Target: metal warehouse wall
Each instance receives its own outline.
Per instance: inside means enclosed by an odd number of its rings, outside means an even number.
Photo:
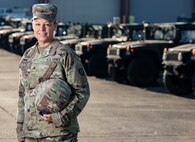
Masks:
[[[131,12],[130,10],[131,15],[135,16],[135,21],[138,22],[146,21],[153,22],[175,22],[178,16],[182,16],[191,17],[192,13],[194,9],[194,1],[192,0],[131,0],[131,8],[130,6]]]
[[[58,19],[61,21],[66,22],[70,21],[75,22],[82,22],[95,23],[102,24],[113,21],[113,17],[118,16],[120,16],[120,1],[118,0],[51,0],[51,3],[53,3],[57,5],[60,11]]]
[[[59,8],[60,12],[59,17],[60,20],[66,22],[68,21],[77,22],[102,23],[106,23],[112,21],[114,16],[120,16],[120,0],[50,0],[51,2],[56,4]],[[135,18],[135,22],[149,21],[150,22],[172,22],[176,21],[178,16],[182,16],[191,17],[192,13],[195,8],[194,4],[194,0],[130,0],[130,12],[129,10],[130,15],[134,16]]]
[[[52,3],[56,4],[59,8],[59,12],[58,17],[59,21],[67,22],[71,21],[72,22],[80,22],[97,23],[102,24],[113,21],[113,17],[120,17],[120,0],[48,0]],[[135,16],[135,22],[149,21],[150,22],[175,22],[178,16],[182,16],[191,17],[192,13],[195,9],[195,0],[129,0],[130,2],[130,12],[129,10],[130,15]],[[41,0],[0,0],[0,8],[6,7],[8,8],[12,8],[15,6],[22,8],[31,8],[33,4]]]
[[[33,4],[38,2],[38,0],[0,0],[0,8],[11,8],[15,7],[24,8],[31,8]]]

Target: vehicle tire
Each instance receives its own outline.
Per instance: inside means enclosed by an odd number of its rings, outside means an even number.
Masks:
[[[127,78],[130,84],[137,86],[143,87],[146,86],[150,86],[155,84],[159,75],[159,66],[157,62],[151,57],[148,55],[143,55],[145,56],[140,56],[132,60],[129,64],[127,70]]]
[[[109,65],[109,77],[112,78],[110,79],[119,83],[122,83],[125,79],[125,75],[124,71],[120,71],[117,67],[114,67],[114,65]]]
[[[100,55],[96,54],[98,55],[94,55],[89,59],[88,64],[88,74],[91,76],[95,76],[101,78],[107,77],[108,75],[108,65],[106,57],[103,56],[99,54]]]
[[[87,75],[89,75],[88,72],[88,67],[86,66],[88,66],[86,62],[84,61],[86,60],[84,56],[82,55],[80,56],[81,62],[82,63],[84,68]]]
[[[18,54],[22,56],[23,55],[25,51],[24,46],[21,46],[17,48],[18,50]]]
[[[165,86],[168,90],[169,92],[174,94],[177,95],[188,95],[192,93],[193,92],[192,88],[192,84],[190,78],[180,78],[177,76],[172,75],[168,74],[166,70],[165,70],[163,74],[163,82]]]

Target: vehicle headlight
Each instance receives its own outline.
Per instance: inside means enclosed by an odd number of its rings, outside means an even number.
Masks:
[[[116,54],[118,56],[120,56],[120,51],[121,50],[117,49]]]
[[[178,56],[178,61],[182,61],[182,53],[179,53]]]
[[[108,48],[107,51],[107,55],[111,54],[110,53],[110,48]]]
[[[9,41],[8,39],[9,43],[11,43],[13,42],[13,37],[9,37]]]
[[[165,51],[163,54],[162,60],[167,60],[167,53]]]

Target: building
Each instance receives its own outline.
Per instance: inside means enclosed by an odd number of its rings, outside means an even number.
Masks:
[[[176,21],[178,16],[191,17],[195,9],[195,1],[193,0],[146,0],[89,0],[27,0],[14,0],[14,2],[11,0],[0,0],[0,8],[12,8],[17,6],[19,8],[27,8],[31,11],[31,7],[34,3],[45,2],[49,2],[53,3],[57,5],[59,9],[58,20],[64,22],[77,22],[86,23],[84,22],[91,23],[104,24],[108,22],[112,22],[114,17],[121,17],[121,21],[125,22],[129,22],[129,18],[131,22],[140,22],[144,21],[153,22],[172,22]]]

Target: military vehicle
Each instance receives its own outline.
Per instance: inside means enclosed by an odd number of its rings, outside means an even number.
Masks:
[[[108,29],[108,33],[107,38],[96,39],[88,40],[83,42],[79,42],[75,47],[75,51],[80,57],[83,64],[88,75],[92,76],[101,77],[107,77],[108,74],[107,71],[108,66],[106,57],[107,51],[108,46],[114,44],[121,42],[126,41],[131,39],[132,29],[136,30],[143,29],[143,25],[141,24],[119,24],[115,25],[113,24],[109,24],[107,25]]]
[[[9,25],[8,28],[1,29],[0,32],[0,46],[5,49],[9,51],[10,51],[10,48],[8,39],[9,35],[11,35],[13,33],[18,32],[22,32],[24,29],[20,26],[22,25],[21,21],[25,20],[22,18],[12,18],[10,19],[9,20],[9,24],[10,24],[12,28],[9,28]]]
[[[106,37],[105,36],[106,30],[105,32],[106,28],[105,30],[105,25],[90,24],[90,25],[88,24],[84,24],[86,25],[82,25],[82,35],[78,37],[80,38],[69,39],[61,40],[62,43],[67,45],[74,50],[75,50],[75,45],[80,42],[92,40],[102,38]]]
[[[8,25],[7,20],[6,22],[5,16],[1,15],[0,16],[0,26]]]
[[[37,40],[34,35],[35,34],[29,34],[22,36],[20,39],[20,44],[19,49],[17,49],[20,53],[18,54],[23,55],[26,50],[32,46],[37,42]]]
[[[56,33],[55,32],[55,37],[59,39],[59,40],[63,40],[70,39],[78,38],[77,34],[76,36],[76,31],[73,29],[74,27],[75,26],[71,23],[65,24],[63,22],[59,22],[57,26]]]
[[[0,16],[0,30],[5,29],[9,29],[13,28],[9,23],[9,21],[7,21],[7,16]]]
[[[20,46],[20,38],[25,35],[32,34],[33,34],[32,23],[32,21],[30,20],[23,20],[22,23],[21,28],[23,28],[23,31],[13,33],[9,35],[9,44],[11,52],[13,52],[17,54],[22,55],[22,51],[19,49],[21,49]]]
[[[163,55],[163,63],[164,67],[163,80],[164,84],[168,90],[169,91],[174,94],[179,95],[188,95],[192,93],[195,87],[195,44],[193,44],[195,40],[195,23],[190,23],[187,27],[183,27],[183,29],[181,29],[181,37],[180,42],[185,43],[189,43],[187,44],[182,45],[169,49],[165,49]]]
[[[181,33],[184,28],[189,28],[189,24],[185,23],[172,23],[150,24],[144,23],[144,39],[133,42],[125,42],[120,44],[114,45],[109,47],[107,51],[107,57],[109,64],[109,74],[112,79],[118,82],[126,82],[132,85],[139,86],[149,86],[154,85],[159,77],[160,73],[163,69],[162,60],[163,51],[165,48],[169,48],[185,43],[181,41],[182,37]]]
[[[63,40],[60,42],[66,45],[74,50],[75,50],[75,46],[77,43],[89,40],[93,39],[91,38],[77,38],[73,39],[69,39]]]
[[[14,27],[7,25],[2,25],[4,26],[0,26],[0,30],[7,29],[12,29]]]
[[[9,51],[10,51],[10,48],[8,39],[10,34],[17,32],[21,32],[24,30],[17,28],[14,28],[10,29],[6,29],[0,30],[0,46],[5,49]]]

